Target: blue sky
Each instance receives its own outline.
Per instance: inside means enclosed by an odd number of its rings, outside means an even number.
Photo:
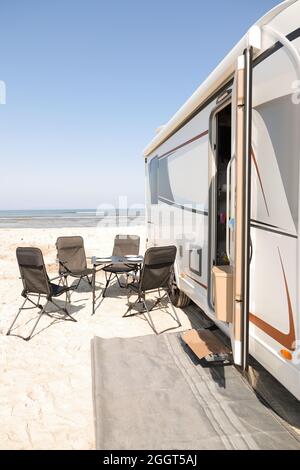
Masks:
[[[144,202],[144,168],[142,150],[154,134],[155,129],[169,119],[256,20],[279,2],[272,0],[139,0],[0,0],[0,79],[6,83],[6,105],[0,105],[0,146],[1,152],[0,209],[85,208],[93,208],[104,203],[114,203],[119,195],[127,195],[130,203]]]

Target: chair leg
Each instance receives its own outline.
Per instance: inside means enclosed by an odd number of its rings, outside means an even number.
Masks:
[[[28,341],[32,338],[33,333],[35,330],[41,318],[43,313],[45,313],[45,309],[44,306],[41,310],[39,315],[30,333],[28,337],[24,338],[27,342]],[[39,306],[38,308],[40,308]]]
[[[117,281],[120,288],[127,288],[128,286],[128,273],[126,273],[126,281],[125,285],[122,285],[119,278],[118,274],[116,274]]]
[[[45,309],[45,306],[41,308],[40,304],[36,306],[41,309],[41,310],[40,314],[35,323],[31,331],[30,335],[26,338],[23,339],[27,340],[27,341],[31,339],[34,332],[41,318],[43,313],[47,313]],[[52,303],[58,308],[62,311],[65,312],[66,316],[68,316],[72,321],[77,322],[77,320],[72,317],[67,310],[67,308],[66,308],[68,298],[66,294],[65,307],[63,308],[62,308],[57,304],[53,300],[52,298],[48,300]]]
[[[39,309],[40,311],[37,320],[36,320],[32,329],[28,337],[23,337],[21,338],[27,341],[30,340],[41,318],[43,313],[45,313],[44,307],[39,304],[40,296],[39,294],[38,299],[38,303],[33,302],[30,298],[26,297],[25,300],[22,305],[19,309],[18,313],[15,318],[10,327],[6,335],[10,335],[12,329],[16,321],[24,307],[27,301],[31,302],[34,306],[34,307]]]
[[[95,300],[96,302],[95,295],[96,278],[96,269],[94,269],[92,277],[92,308],[92,312],[93,316],[95,312]]]
[[[168,292],[166,290],[166,295],[168,299],[169,303],[171,306],[172,310],[174,314],[179,327],[183,325],[181,323],[180,321],[176,311],[173,304],[172,303]]]
[[[126,318],[135,316],[140,314],[144,312],[141,312],[129,313],[136,305],[138,303],[142,301],[140,297],[141,296],[138,296],[134,303],[129,305],[128,309],[127,310],[123,316],[123,318]],[[129,296],[127,296],[128,302],[129,304]]]
[[[10,335],[10,333],[16,321],[24,307],[26,303],[29,299],[26,297],[22,305],[19,309],[17,314],[14,319],[7,332],[6,335]]]
[[[111,280],[112,274],[111,272],[109,276],[108,279],[106,274],[105,272],[106,280],[106,284],[104,289],[102,293],[102,297],[104,298],[106,293],[106,291],[108,287]]]
[[[70,290],[67,290],[66,293],[66,298],[70,304],[71,301],[71,297]],[[63,279],[63,285],[68,288],[69,287],[68,283],[67,276],[64,276]]]
[[[156,335],[158,335],[158,331],[156,329],[153,321],[151,315],[150,311],[153,309],[148,309],[146,302],[146,298],[145,297],[141,300],[143,301],[144,308],[145,306],[145,312],[144,310],[143,314],[146,320],[150,326],[153,330]]]
[[[67,310],[67,304],[70,303],[69,298],[69,291],[66,291],[66,295],[65,299],[64,310]]]
[[[27,297],[25,299],[17,314],[9,328],[6,334],[7,335],[9,336],[13,327],[17,320],[22,310],[27,309],[29,308],[25,306],[26,302],[28,301],[33,304],[34,307],[30,307],[33,308],[38,308],[40,311],[37,319],[36,320],[30,333],[27,337],[22,337],[23,340],[29,341],[32,337],[35,330],[43,314],[45,313],[47,314],[45,307],[46,305],[43,306],[39,304],[40,298],[40,294],[38,297],[38,301],[36,304],[34,301]],[[68,297],[68,290],[66,293],[65,307],[61,308],[53,299],[47,299],[51,302],[60,310],[64,312],[72,321],[77,322],[77,320],[72,317],[67,310],[66,305],[67,307]]]
[[[172,303],[168,292],[166,291],[162,297],[159,289],[159,296],[152,307],[148,308],[146,301],[146,296],[139,295],[137,299],[134,303],[130,305],[128,309],[123,316],[126,318],[138,315],[143,314],[145,319],[156,335],[159,334],[156,328],[151,315],[151,311],[155,308],[155,306],[159,304],[165,296],[166,296],[170,304],[173,311],[174,317],[173,317],[176,321],[179,327],[182,326],[176,311]],[[134,307],[138,302],[143,302],[144,310],[140,312],[129,313]],[[177,328],[177,327],[173,327],[169,329]]]
[[[48,300],[59,309],[59,310],[64,312],[66,317],[67,315],[73,322],[77,322],[77,320],[71,316],[71,315],[68,311],[66,307],[66,303],[64,308],[62,308],[51,298]]]
[[[120,282],[118,274],[116,274],[117,281],[120,288],[123,288],[122,284]]]
[[[176,311],[171,301],[169,294],[167,290],[164,291],[166,292],[162,295],[161,296],[160,289],[158,289],[159,295],[159,296],[153,306],[149,310],[151,311],[157,305],[162,302],[163,298],[166,297],[170,305],[174,315],[173,317],[177,323],[179,328],[181,326],[182,326]]]
[[[77,290],[80,284],[83,277],[81,276],[79,279],[79,280],[75,288],[73,289],[76,290]]]
[[[123,316],[125,318],[131,317],[142,314],[147,322],[153,330],[155,334],[159,334],[158,333],[153,322],[150,311],[152,310],[147,308],[145,295],[143,296],[142,297],[139,293],[138,297],[134,303],[130,305],[128,309]],[[129,313],[135,305],[140,302],[144,303],[143,304],[144,308],[141,312]]]

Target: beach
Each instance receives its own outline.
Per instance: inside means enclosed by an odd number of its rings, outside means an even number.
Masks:
[[[29,342],[15,336],[6,336],[7,331],[22,302],[22,284],[15,255],[15,251],[18,246],[36,246],[41,248],[44,255],[46,267],[50,277],[55,277],[58,272],[55,243],[58,236],[69,235],[81,235],[84,239],[87,256],[105,256],[111,254],[115,235],[119,233],[136,234],[142,238],[140,252],[144,254],[145,244],[145,229],[144,225],[125,227],[12,228],[0,228],[1,255],[0,260],[0,348],[1,360],[0,413],[1,417],[0,440],[0,449],[95,449],[91,377],[90,343],[93,336],[110,337],[130,337],[154,333],[142,317],[122,318],[127,308],[126,290],[113,285],[107,290],[107,296],[100,305],[98,300],[95,315],[92,315],[92,295],[89,286],[83,282],[77,291],[72,292],[71,303],[71,312],[77,322],[57,320],[44,315],[39,324],[36,333]],[[24,334],[31,326],[38,313],[33,310],[27,310],[19,318],[16,333]],[[153,318],[159,329],[170,326],[171,319],[166,313],[156,310],[153,314]],[[177,309],[184,330],[191,327],[190,321],[181,309]],[[104,277],[100,272],[97,276],[97,297],[101,293]]]

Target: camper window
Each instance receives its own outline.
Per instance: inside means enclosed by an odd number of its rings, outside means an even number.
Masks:
[[[151,159],[149,167],[149,181],[151,200],[151,204],[158,204],[158,159],[159,158],[155,157]]]

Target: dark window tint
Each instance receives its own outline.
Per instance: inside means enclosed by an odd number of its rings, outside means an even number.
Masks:
[[[151,159],[149,166],[149,180],[150,190],[151,204],[158,204],[158,159],[159,158],[155,157]]]

